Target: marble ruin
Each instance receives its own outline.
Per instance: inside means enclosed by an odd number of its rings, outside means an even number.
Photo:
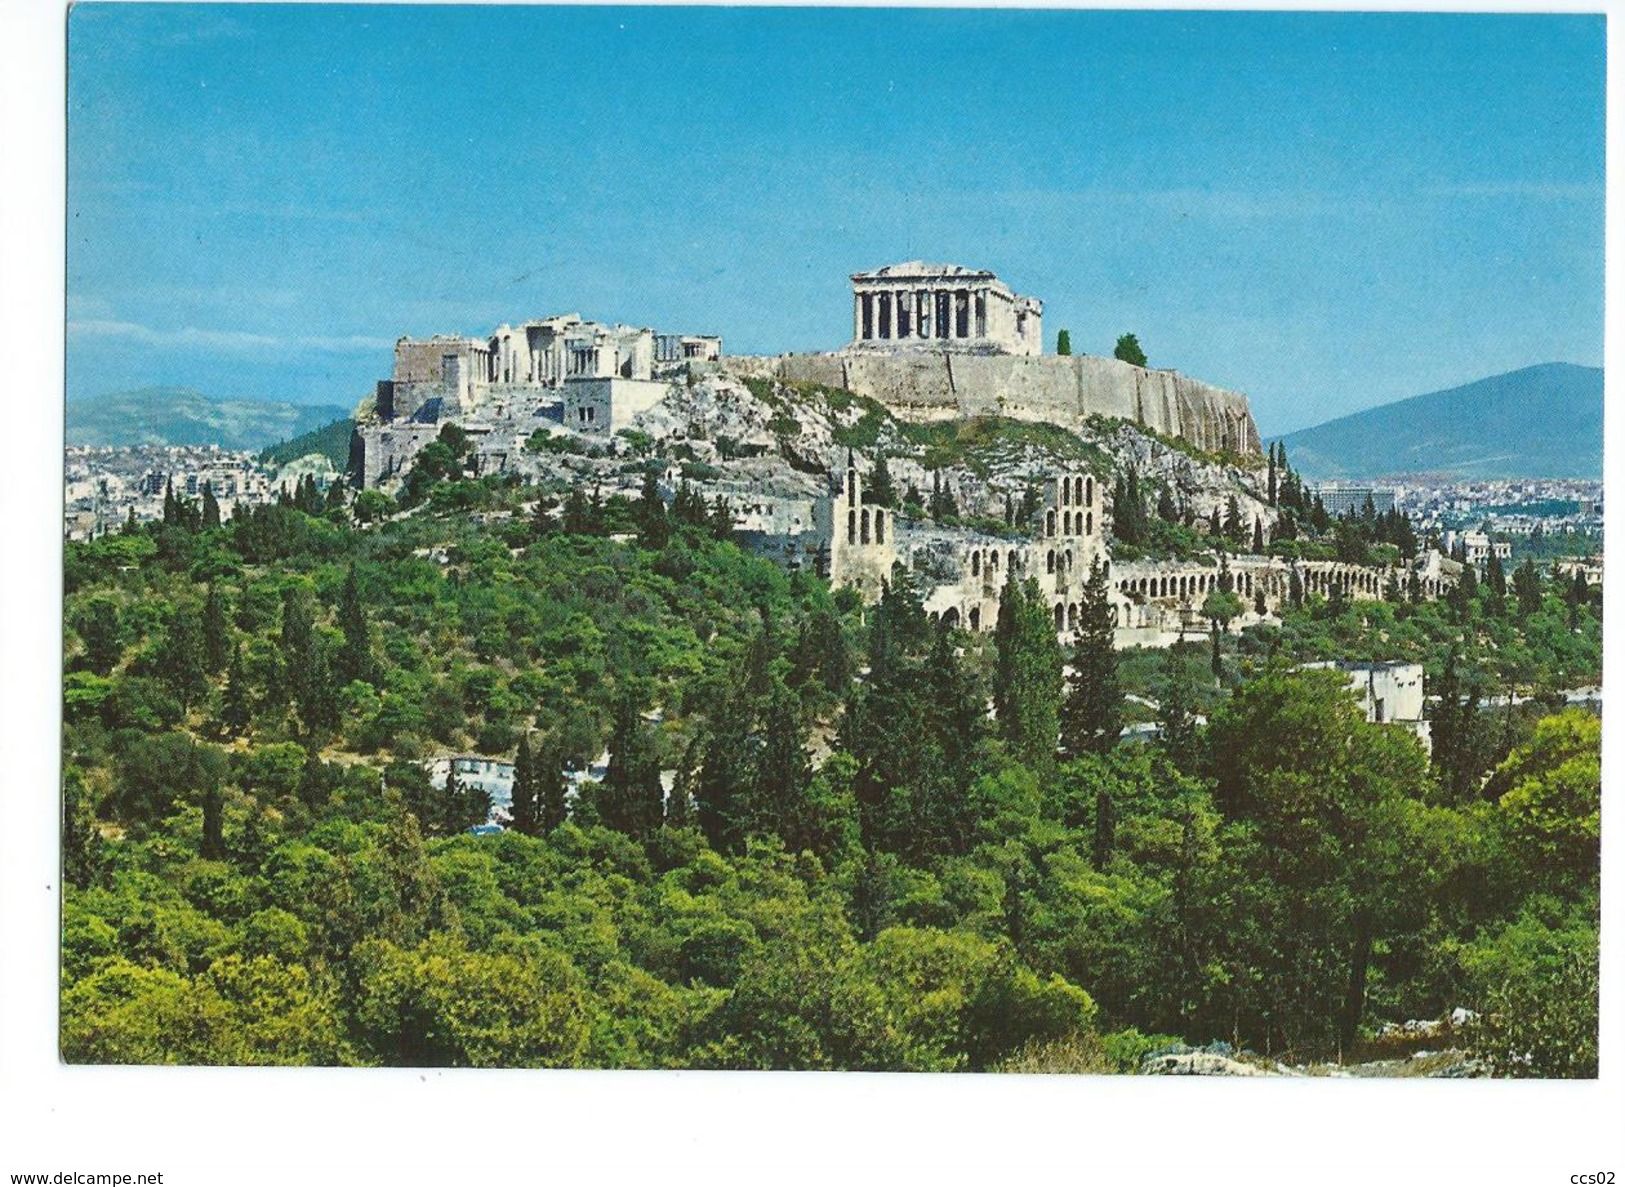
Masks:
[[[853,274],[853,349],[916,346],[957,351],[1034,356],[1042,354],[1042,303],[1034,298],[1016,295],[991,272],[953,265],[911,261]]]

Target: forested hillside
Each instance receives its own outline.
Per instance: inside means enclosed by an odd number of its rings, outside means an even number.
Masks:
[[[1062,656],[1045,607],[1008,585],[996,632],[978,637],[930,624],[903,572],[876,608],[744,552],[729,539],[727,510],[681,488],[675,501],[551,497],[498,479],[460,480],[455,461],[408,515],[382,495],[320,497],[313,487],[209,529],[182,503],[165,523],[66,547],[62,1054],[73,1062],[1127,1071],[1170,1042],[1221,1040],[1286,1060],[1333,1060],[1367,1046],[1379,1023],[1470,1009],[1483,1017],[1464,1040],[1495,1074],[1595,1075],[1599,722],[1547,695],[1600,673],[1600,604],[1594,592],[1538,574],[1435,604],[1306,601],[1279,626],[1163,654],[1111,655],[1109,622],[1087,614],[1077,654]],[[1442,700],[1432,765],[1410,735],[1364,722],[1338,674],[1296,670],[1304,659],[1421,658]],[[473,836],[488,807],[479,794],[431,788],[420,759],[465,750],[519,756],[514,829]],[[1142,746],[1117,741],[1128,690],[1155,707],[1163,738]],[[568,797],[569,778],[608,750],[607,772]],[[1487,699],[1510,690],[1535,699],[1493,710]]]

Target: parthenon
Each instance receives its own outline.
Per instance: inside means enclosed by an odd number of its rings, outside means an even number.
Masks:
[[[1037,355],[1042,353],[1042,303],[1034,298],[1014,294],[993,272],[954,265],[910,261],[852,275],[854,348],[917,346],[982,353]]]

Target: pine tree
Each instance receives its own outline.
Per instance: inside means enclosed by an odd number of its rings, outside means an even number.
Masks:
[[[527,836],[537,836],[540,830],[540,815],[537,800],[537,783],[527,730],[521,735],[513,769],[511,808],[511,826],[513,830]]]
[[[1133,333],[1125,333],[1118,338],[1114,351],[1114,357],[1120,360],[1142,368],[1148,366],[1147,358],[1136,337]]]
[[[1012,755],[1034,769],[1046,770],[1053,762],[1060,727],[1061,655],[1053,621],[1042,601],[1036,580],[1019,581],[1012,571],[1003,590],[994,635],[996,658],[993,696],[999,729]]]
[[[567,534],[579,535],[592,534],[588,506],[585,494],[579,485],[574,485],[566,499],[562,513],[561,522],[562,531]]]
[[[1121,728],[1121,692],[1117,675],[1114,618],[1109,598],[1109,584],[1098,557],[1091,562],[1090,573],[1084,587],[1067,696],[1061,722],[1061,736],[1063,752],[1073,757],[1086,753],[1104,754],[1116,746]]]
[[[205,662],[210,673],[219,673],[230,660],[232,642],[230,629],[220,593],[216,585],[211,583],[208,588],[204,609],[202,627]]]

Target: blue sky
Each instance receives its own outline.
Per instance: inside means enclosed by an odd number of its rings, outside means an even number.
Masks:
[[[155,384],[350,406],[389,370],[394,337],[470,331],[559,312],[722,336],[732,353],[835,349],[851,336],[849,273],[916,257],[986,267],[1044,303],[1047,338],[1068,327],[1076,350],[1108,354],[1118,333],[1135,331],[1152,361],[1248,393],[1265,434],[1284,432],[1368,406],[1546,360],[1601,365],[1603,340],[1604,20],[1597,16],[1289,14],[921,10],[85,5],[72,8],[69,36],[69,397]]]

